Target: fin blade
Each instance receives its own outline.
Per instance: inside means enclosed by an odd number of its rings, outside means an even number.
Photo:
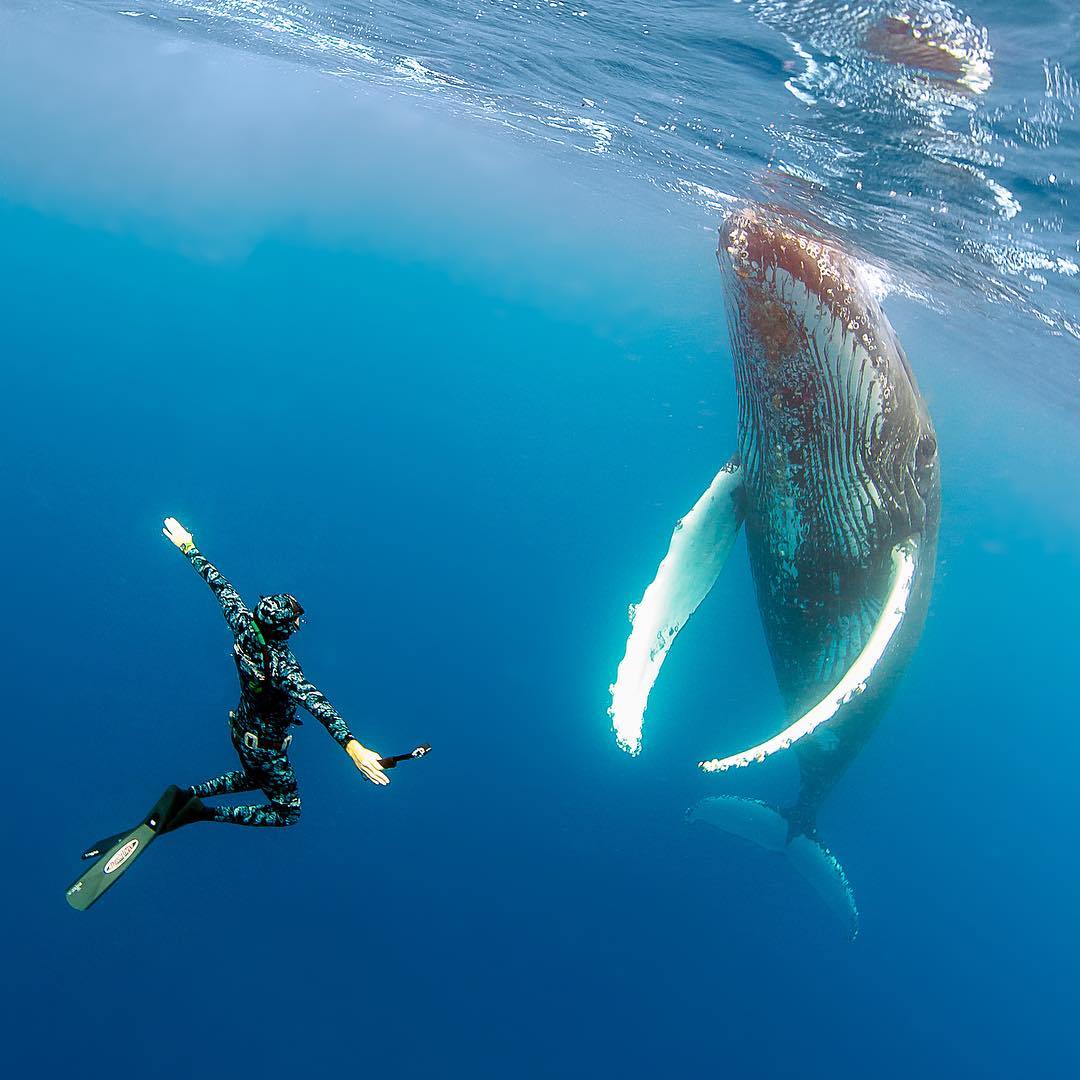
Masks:
[[[68,904],[77,910],[86,910],[96,902],[130,867],[149,845],[157,834],[150,825],[143,823],[122,837],[121,841],[98,860],[65,891]]]
[[[862,650],[830,693],[781,732],[766,741],[734,755],[699,762],[699,767],[708,772],[721,772],[759,762],[809,735],[836,715],[844,705],[863,692],[875,669],[903,621],[916,570],[916,545],[913,539],[893,548],[890,588],[878,622]]]
[[[70,906],[78,910],[85,910],[94,904],[131,866],[157,836],[166,831],[168,826],[193,799],[188,790],[170,784],[162,794],[141,823],[133,829],[114,836],[104,855],[97,859],[66,891],[66,898]],[[93,858],[92,848],[83,858]]]
[[[631,609],[632,630],[614,682],[610,688],[612,703],[608,710],[619,747],[635,755],[640,749],[643,720],[650,692],[673,640],[714,585],[726,561],[742,523],[742,469],[734,457],[720,471],[686,516],[676,524],[667,552],[640,603]]]
[[[117,845],[126,837],[135,831],[135,826],[99,840],[86,848],[80,856],[82,860],[96,858]]]

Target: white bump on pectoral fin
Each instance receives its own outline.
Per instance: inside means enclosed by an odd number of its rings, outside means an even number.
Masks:
[[[667,553],[639,604],[629,610],[633,627],[611,691],[612,703],[608,710],[619,747],[635,755],[640,749],[643,718],[650,692],[674,638],[711,589],[723,567],[743,520],[741,489],[742,470],[734,458],[723,467],[689,513],[676,524]]]
[[[698,766],[709,772],[724,771],[762,761],[771,754],[789,747],[828,721],[847,703],[864,690],[874,671],[903,620],[915,575],[917,546],[913,538],[893,548],[890,588],[877,623],[865,646],[840,681],[828,695],[780,733],[767,741],[735,755],[701,762]]]

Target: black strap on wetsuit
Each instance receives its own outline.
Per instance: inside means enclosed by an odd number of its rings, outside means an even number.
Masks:
[[[256,661],[242,647],[239,641],[234,642],[234,658],[242,677],[247,677],[247,689],[253,693],[262,693],[269,680],[271,672],[271,662],[270,651],[263,633],[254,617],[251,621],[251,626],[262,648],[262,656],[261,671],[257,670]]]

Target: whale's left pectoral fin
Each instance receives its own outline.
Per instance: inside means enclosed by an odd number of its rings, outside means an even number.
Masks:
[[[742,469],[734,457],[719,472],[695,505],[675,526],[667,554],[639,604],[629,610],[633,627],[611,691],[613,703],[608,710],[619,746],[633,754],[640,749],[644,713],[652,687],[674,639],[715,583],[726,561],[743,520]]]
[[[758,762],[806,737],[831,719],[849,702],[865,691],[874,677],[875,671],[902,623],[906,612],[917,568],[917,543],[913,538],[895,546],[892,552],[889,590],[876,625],[860,653],[830,693],[776,736],[741,753],[698,763],[703,770],[711,772],[724,771]]]

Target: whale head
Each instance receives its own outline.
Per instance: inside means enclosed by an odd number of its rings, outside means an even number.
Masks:
[[[739,448],[749,487],[776,543],[776,557],[793,563],[800,545],[820,564],[825,550],[865,565],[904,537],[936,534],[938,507],[938,456],[935,432],[901,345],[873,293],[869,277],[852,257],[767,209],[755,207],[733,213],[721,227],[718,256],[725,288],[739,407]]]

